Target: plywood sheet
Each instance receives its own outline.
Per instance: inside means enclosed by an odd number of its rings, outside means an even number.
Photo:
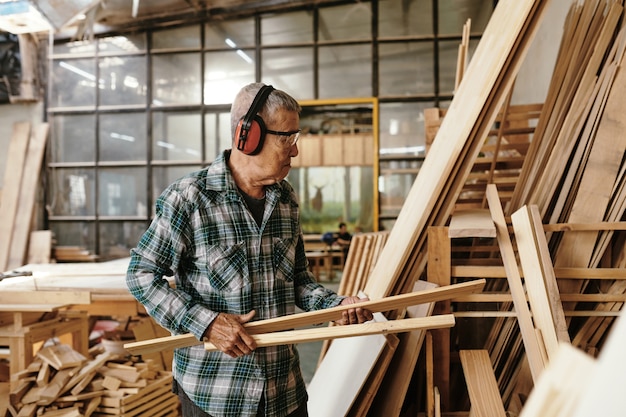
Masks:
[[[307,389],[309,394],[308,405],[309,417],[344,417],[358,394],[371,370],[374,366],[386,342],[385,335],[373,335],[334,340],[327,351],[317,370],[313,376]],[[383,315],[375,312],[375,321],[386,321]]]

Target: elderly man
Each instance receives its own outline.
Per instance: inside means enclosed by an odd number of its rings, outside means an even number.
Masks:
[[[255,83],[244,87],[235,98],[231,111],[233,141],[231,149],[226,150],[205,169],[190,174],[170,185],[156,201],[156,217],[132,253],[126,283],[131,292],[157,322],[174,333],[193,333],[198,339],[212,342],[220,351],[207,353],[202,345],[175,349],[173,366],[174,388],[181,400],[183,416],[240,417],[244,416],[293,417],[307,416],[307,393],[300,369],[298,353],[294,344],[259,348],[243,326],[250,321],[269,319],[294,313],[296,306],[307,312],[362,301],[355,297],[342,297],[318,284],[308,270],[301,231],[299,208],[293,188],[285,179],[291,167],[291,158],[298,155],[299,120],[300,106],[290,95],[267,85]],[[355,307],[346,312],[339,324],[361,323],[372,319],[371,311]],[[175,276],[175,289],[169,286],[165,276]]]

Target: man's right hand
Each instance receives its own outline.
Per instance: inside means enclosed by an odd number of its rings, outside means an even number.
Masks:
[[[217,316],[208,328],[203,338],[214,345],[221,351],[234,358],[249,354],[257,347],[256,342],[248,333],[242,324],[249,322],[256,313],[254,309],[245,315],[239,315],[220,313]]]

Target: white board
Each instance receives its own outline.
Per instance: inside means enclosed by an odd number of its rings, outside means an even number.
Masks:
[[[309,417],[345,417],[381,353],[387,338],[383,335],[371,335],[337,339],[332,341],[330,346],[312,378],[307,389],[309,395],[308,404]],[[382,313],[374,313],[374,321],[378,322],[387,321]]]

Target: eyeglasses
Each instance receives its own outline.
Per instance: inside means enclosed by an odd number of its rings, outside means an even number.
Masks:
[[[293,131],[277,131],[266,129],[266,133],[272,134],[283,137],[284,138],[284,143],[290,146],[290,147],[296,145],[297,142],[300,136],[301,130],[302,129],[300,129]]]

